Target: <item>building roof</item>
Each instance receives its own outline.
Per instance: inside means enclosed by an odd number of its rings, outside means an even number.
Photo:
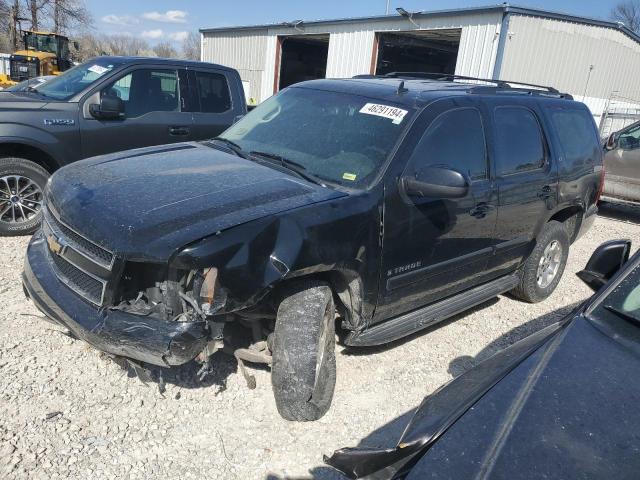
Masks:
[[[635,33],[622,23],[574,15],[553,11],[515,6],[504,3],[498,5],[429,11],[413,12],[413,18],[428,17],[435,17],[458,16],[483,13],[490,13],[515,14],[552,19],[618,30],[640,44],[640,36]],[[382,21],[401,18],[396,13],[392,15],[382,15],[323,20],[284,22],[278,23],[207,28],[200,28],[200,33],[215,33],[220,32],[258,30],[273,28],[278,28],[300,26],[337,24],[344,23],[357,23]]]

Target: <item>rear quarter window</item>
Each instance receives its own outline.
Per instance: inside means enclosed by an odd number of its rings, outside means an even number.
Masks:
[[[565,157],[566,162],[575,165],[592,164],[596,161],[600,148],[599,140],[595,128],[593,118],[589,112],[581,109],[553,108],[548,110],[550,114],[554,128]]]

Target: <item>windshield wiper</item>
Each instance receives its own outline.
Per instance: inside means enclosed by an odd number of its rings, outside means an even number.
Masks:
[[[636,325],[636,326],[640,326],[640,319],[634,316],[629,313],[612,306],[608,305],[604,305],[604,308],[620,317],[625,320]]]
[[[222,143],[235,153],[238,156],[245,159],[250,159],[249,154],[242,149],[238,144],[226,138],[220,137],[216,137],[211,140],[216,141]]]
[[[307,172],[305,166],[301,164],[280,155],[274,153],[258,151],[251,151],[250,154],[256,156],[276,161],[281,166],[293,172],[298,176],[310,182],[321,186],[326,187],[325,183],[317,177]]]

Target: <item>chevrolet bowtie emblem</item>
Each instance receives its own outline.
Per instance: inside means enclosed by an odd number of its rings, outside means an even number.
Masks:
[[[59,242],[57,238],[53,235],[49,235],[48,237],[47,235],[47,241],[49,248],[54,254],[58,255],[62,255],[64,251],[65,246]]]

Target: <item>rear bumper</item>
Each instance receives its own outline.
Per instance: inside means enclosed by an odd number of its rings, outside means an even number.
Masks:
[[[156,319],[103,308],[98,309],[82,299],[59,280],[52,270],[47,245],[41,234],[37,233],[33,238],[28,247],[22,279],[25,291],[40,311],[57,323],[69,329],[78,337],[100,350],[112,354],[126,357],[147,363],[166,367],[183,364],[193,359],[205,347],[208,336],[205,322],[168,322]]]

